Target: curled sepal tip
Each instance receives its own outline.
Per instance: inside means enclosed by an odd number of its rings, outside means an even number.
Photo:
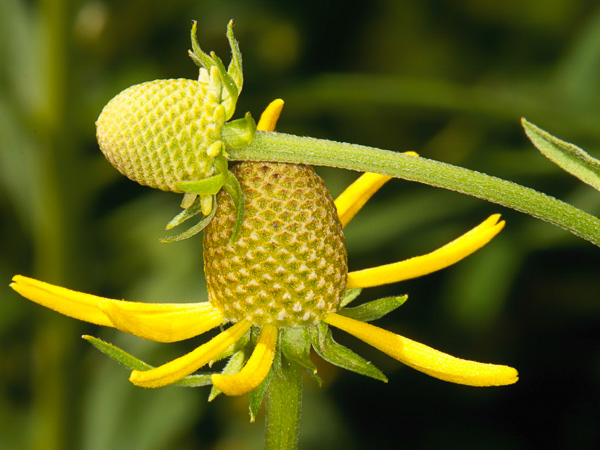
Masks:
[[[208,215],[204,216],[198,223],[187,230],[177,235],[163,238],[161,240],[162,243],[168,243],[175,242],[187,239],[199,233],[208,225],[215,215],[217,207],[216,196],[212,195],[212,207]],[[170,229],[178,225],[201,212],[201,199],[199,196],[193,204],[169,222],[166,229]]]
[[[232,58],[227,70],[220,58],[213,51],[209,54],[203,51],[198,43],[197,36],[197,21],[192,22],[191,36],[192,50],[188,51],[189,55],[196,65],[203,69],[210,71],[212,67],[216,67],[224,89],[222,93],[223,103],[225,107],[227,120],[232,117],[235,110],[236,103],[243,86],[242,59],[238,43],[233,33],[233,21],[230,21],[227,28],[227,37],[231,48]]]
[[[171,229],[201,212],[206,216],[200,222],[186,231],[178,235],[171,237],[164,238],[160,241],[164,243],[179,241],[193,236],[203,230],[213,218],[216,212],[217,205],[216,194],[223,188],[228,192],[232,199],[237,211],[236,220],[231,239],[232,243],[236,239],[239,233],[244,216],[244,196],[238,181],[235,177],[228,169],[228,165],[227,161],[224,157],[220,156],[215,158],[215,168],[217,173],[213,176],[200,180],[181,182],[177,184],[178,188],[187,193],[186,195],[193,194],[197,195],[194,202],[167,224],[167,229]]]

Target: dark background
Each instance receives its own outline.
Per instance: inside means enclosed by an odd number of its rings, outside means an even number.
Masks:
[[[16,272],[99,295],[147,301],[205,301],[200,238],[168,245],[158,243],[167,221],[179,211],[180,196],[144,188],[118,175],[97,149],[94,122],[106,102],[127,86],[156,78],[197,78],[197,69],[188,57],[190,20],[197,18],[200,44],[227,59],[226,23],[233,17],[244,58],[245,85],[235,116],[251,111],[256,118],[269,101],[280,96],[287,101],[278,131],[406,151],[499,176],[546,192],[600,215],[600,195],[545,160],[526,139],[519,123],[520,116],[600,156],[600,8],[594,0],[507,0],[502,2],[413,0],[337,1],[131,1],[1,0],[0,5],[0,279],[7,284]],[[307,381],[300,448],[313,449],[459,449],[591,449],[600,446],[600,249],[561,230],[497,205],[396,179],[379,192],[346,229],[351,270],[424,254],[462,234],[492,213],[501,212],[508,225],[492,244],[452,268],[424,278],[364,291],[363,300],[409,292],[409,302],[377,324],[459,357],[511,365],[520,371],[520,382],[507,388],[474,388],[448,384],[418,373],[340,332],[334,335],[389,374],[388,385],[318,363],[325,385],[321,390]],[[207,406],[208,389],[166,388],[154,391],[132,387],[126,370],[103,356],[78,337],[84,333],[102,337],[157,365],[202,343],[202,338],[179,344],[153,344],[115,331],[73,321],[24,300],[7,288],[0,290],[0,448],[5,449],[253,449],[262,447],[262,422],[248,424],[247,398],[219,398]],[[335,197],[357,174],[319,168]]]

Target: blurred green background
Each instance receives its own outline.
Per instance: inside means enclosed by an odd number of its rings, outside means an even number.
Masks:
[[[97,149],[94,122],[106,102],[129,85],[158,78],[197,77],[197,70],[187,55],[191,19],[198,19],[200,44],[227,59],[226,25],[232,17],[244,57],[245,82],[236,117],[250,110],[256,118],[269,101],[280,96],[287,101],[278,131],[357,143],[401,151],[414,150],[424,156],[496,175],[544,191],[600,216],[600,194],[561,171],[538,153],[525,137],[518,120],[521,116],[600,157],[600,8],[595,0],[510,0],[489,3],[478,0],[264,1],[0,0],[0,278],[7,285],[17,272],[98,295],[147,301],[204,301],[201,237],[170,245],[159,244],[166,222],[179,211],[180,196],[144,188],[118,175]],[[457,356],[515,366],[522,377],[515,386],[483,389],[453,385],[429,378],[338,332],[335,337],[378,365],[389,377],[388,385],[319,363],[325,386],[319,389],[307,381],[301,439],[303,449],[481,449],[591,449],[600,447],[600,249],[554,227],[509,210],[449,192],[397,180],[388,183],[346,229],[351,270],[423,254],[458,236],[493,213],[501,212],[508,226],[489,246],[454,267],[424,278],[363,292],[362,300],[409,292],[409,302],[377,324]],[[127,381],[129,374],[78,337],[85,332],[108,340],[156,365],[195,347],[202,338],[179,344],[154,344],[117,332],[74,321],[24,300],[7,287],[0,291],[0,449],[261,449],[262,424],[248,424],[247,398],[220,398],[207,405],[208,390],[170,387],[154,391],[136,388]],[[334,196],[355,178],[355,173],[319,168]]]

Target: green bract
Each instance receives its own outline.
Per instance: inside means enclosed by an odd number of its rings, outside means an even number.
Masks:
[[[97,121],[97,137],[101,150],[114,167],[130,179],[144,185],[163,190],[186,194],[182,203],[185,211],[170,222],[167,228],[171,228],[201,212],[207,218],[213,215],[216,207],[214,197],[223,187],[232,195],[238,211],[232,239],[236,236],[243,214],[243,198],[237,181],[227,169],[227,148],[246,146],[252,142],[256,125],[248,113],[244,118],[225,123],[232,117],[243,83],[240,51],[233,34],[231,21],[228,26],[227,35],[232,51],[232,60],[227,70],[215,53],[207,54],[200,49],[196,39],[196,22],[192,28],[192,50],[189,55],[200,68],[199,80],[175,79],[150,81],[130,87],[116,96],[105,106]],[[187,238],[201,230],[210,220],[202,220],[199,225],[167,241]]]

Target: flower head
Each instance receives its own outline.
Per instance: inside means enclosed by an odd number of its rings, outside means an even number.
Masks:
[[[73,318],[118,329],[157,342],[173,342],[195,337],[217,326],[232,325],[188,354],[155,368],[145,364],[107,343],[88,337],[93,344],[133,370],[129,379],[136,385],[151,388],[174,384],[192,385],[213,384],[213,397],[220,391],[230,395],[243,395],[268,382],[274,363],[283,358],[305,368],[311,375],[316,376],[316,369],[309,356],[311,345],[319,355],[336,365],[385,381],[385,376],[370,363],[333,340],[329,325],[344,330],[414,369],[445,381],[475,386],[507,385],[517,381],[517,370],[507,366],[481,363],[456,358],[367,323],[388,313],[402,304],[406,297],[386,298],[351,308],[347,307],[362,288],[392,283],[421,276],[450,266],[487,244],[504,226],[498,215],[493,215],[478,226],[432,253],[387,265],[348,273],[342,229],[389,177],[372,174],[363,175],[333,202],[319,177],[308,166],[245,162],[232,169],[243,188],[247,214],[237,240],[230,239],[236,214],[234,204],[226,198],[220,199],[214,218],[205,231],[204,250],[209,302],[193,304],[150,304],[109,299],[73,291],[19,275],[14,277],[11,287],[26,298]],[[263,113],[258,129],[273,131],[284,102],[278,99]],[[200,368],[224,357],[231,357],[222,373],[191,375]]]

